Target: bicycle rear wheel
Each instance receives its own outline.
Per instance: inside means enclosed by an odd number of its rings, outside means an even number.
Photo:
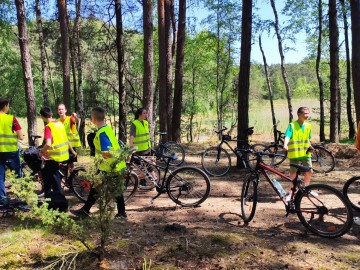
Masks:
[[[276,154],[275,156],[271,157],[266,155],[262,157],[262,160],[265,165],[271,166],[275,166],[279,165],[285,161],[287,157],[287,152],[283,147],[282,145],[269,145],[265,150],[264,152],[267,153],[272,154]]]
[[[322,146],[316,145],[313,146],[315,150],[312,154],[312,166],[314,171],[317,172],[323,173],[327,173],[333,170],[335,166],[335,158],[333,154],[328,150]]]
[[[343,193],[348,199],[351,205],[355,210],[360,211],[360,178],[359,176],[355,176],[355,177],[350,178],[345,184],[343,188]]]
[[[200,169],[193,167],[182,167],[172,172],[168,178],[166,182],[166,190],[168,195],[175,203],[186,207],[193,206],[197,206],[206,200],[210,193],[210,180],[206,173]]]
[[[125,189],[123,193],[124,200],[126,204],[132,199],[136,192],[139,184],[139,181],[137,176],[135,173],[131,173],[125,177]]]
[[[224,176],[230,170],[231,164],[231,160],[230,156],[226,150],[221,148],[215,147],[211,147],[207,149],[206,149],[202,156],[201,161],[202,166],[206,173],[207,173],[213,176]]]
[[[85,169],[83,168],[75,168],[72,172],[69,178],[69,181],[71,189],[79,200],[85,203],[87,199],[90,191],[91,185],[90,183],[85,176]]]
[[[246,223],[251,221],[253,218],[255,214],[257,203],[257,177],[256,175],[248,174],[246,178],[243,182],[242,190],[241,195],[241,206],[242,218]]]
[[[304,192],[300,190],[297,193],[295,199],[295,208],[298,216],[302,224],[313,233],[322,237],[331,238],[339,237],[348,232],[352,225],[353,221],[353,215],[350,203],[348,201],[342,193],[330,186],[322,184],[314,184],[306,187]]]
[[[172,160],[170,161],[170,165],[175,166],[179,166],[183,164],[185,159],[185,151],[182,145],[172,141],[165,143],[164,148],[165,154],[170,155],[174,155],[174,154],[178,157],[176,160]]]

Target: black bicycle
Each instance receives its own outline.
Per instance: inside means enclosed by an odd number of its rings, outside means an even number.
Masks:
[[[348,199],[351,205],[355,210],[360,211],[360,176],[355,176],[346,181],[343,188],[343,193]]]
[[[206,200],[210,193],[210,178],[200,169],[189,166],[180,167],[173,171],[169,169],[171,160],[177,159],[175,155],[169,156],[165,156],[163,157],[166,162],[165,166],[156,164],[150,155],[150,157],[146,157],[133,154],[129,164],[130,176],[136,174],[134,175],[142,174],[141,177],[145,177],[146,181],[146,186],[149,188],[155,188],[157,192],[157,195],[151,199],[151,203],[163,193],[167,193],[170,199],[179,205],[186,207],[194,207],[199,205]],[[126,203],[130,201],[130,200],[135,194],[140,184],[138,181],[139,177],[132,176],[127,183],[127,188],[124,194]]]
[[[160,161],[164,161],[164,157],[167,156],[171,156],[176,155],[177,159],[170,160],[170,165],[173,166],[179,166],[183,164],[185,159],[185,150],[182,145],[173,141],[163,142],[163,137],[168,133],[164,132],[157,132],[158,135],[159,133],[160,138],[158,142],[152,140],[153,145],[154,145],[151,149],[151,155],[154,155]]]
[[[264,150],[266,146],[262,144],[258,144],[250,145],[248,140],[242,140],[232,139],[229,134],[224,134],[222,133],[228,129],[224,126],[223,128],[214,132],[219,135],[221,139],[220,143],[216,146],[211,147],[205,150],[201,158],[201,163],[203,168],[209,175],[216,176],[223,176],[227,174],[231,167],[231,159],[230,155],[227,150],[223,148],[223,144],[227,145],[230,150],[239,158],[241,159],[244,168],[250,168],[256,166],[256,156],[253,155],[253,152]],[[241,148],[236,147],[234,148],[228,143],[232,141],[233,142],[241,142]],[[253,134],[253,126],[245,130],[246,134],[249,135]]]
[[[299,176],[300,172],[310,171],[311,167],[303,166],[293,164],[289,165],[297,168],[296,176],[293,180],[272,167],[265,165],[262,161],[262,157],[272,155],[267,153],[257,152],[257,163],[255,168],[244,180],[241,195],[241,211],[244,222],[249,223],[254,217],[258,200],[258,187],[260,180],[260,175],[263,175],[283,203],[287,214],[296,214],[303,225],[312,232],[322,237],[331,238],[339,237],[348,232],[353,223],[353,215],[350,203],[342,193],[336,189],[330,186],[322,184],[312,184],[305,187]],[[281,190],[281,186],[278,181],[270,179],[270,174],[274,174],[287,182],[291,182],[293,187],[289,195],[287,195]],[[287,198],[291,199],[288,202]]]

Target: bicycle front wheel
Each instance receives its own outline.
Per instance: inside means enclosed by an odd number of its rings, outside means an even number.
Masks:
[[[90,191],[91,185],[89,181],[85,176],[85,169],[79,169],[75,168],[71,174],[69,180],[70,185],[72,190],[77,198],[82,202],[86,202],[87,199]]]
[[[241,206],[242,218],[246,223],[251,221],[253,218],[255,214],[257,203],[257,176],[250,174],[248,174],[246,178],[243,182],[242,190],[241,195]]]
[[[230,170],[231,164],[231,160],[230,156],[226,150],[221,148],[215,147],[211,147],[206,150],[205,151],[202,156],[201,161],[202,166],[206,173],[207,173],[213,176],[224,176]]]
[[[172,141],[168,142],[166,142],[164,146],[165,148],[165,154],[169,155],[173,155],[175,154],[178,158],[175,160],[171,160],[169,164],[173,166],[179,166],[183,164],[185,159],[185,151],[182,145]]]
[[[178,169],[171,173],[167,180],[166,185],[166,190],[168,195],[175,203],[186,207],[195,206],[199,205],[206,200],[210,193],[210,180],[206,173],[200,169],[193,167],[183,167]]]
[[[348,199],[351,205],[355,210],[360,211],[360,178],[359,176],[355,176],[355,177],[350,178],[345,184],[343,188],[343,193]]]
[[[317,172],[323,173],[327,173],[333,170],[335,166],[335,158],[333,154],[328,150],[322,146],[314,145],[314,151],[312,154],[312,166],[314,171]]]
[[[282,145],[271,145],[267,147],[264,152],[266,153],[273,154],[277,154],[271,157],[266,155],[262,157],[262,159],[263,163],[269,166],[277,166],[284,162],[286,160],[287,156],[287,152],[283,147]]]
[[[256,167],[257,161],[257,157],[256,153],[258,152],[265,151],[265,150],[267,146],[263,144],[258,143],[258,144],[251,145],[250,148],[254,151],[249,153],[248,153],[246,157],[247,166],[251,169],[254,170]]]
[[[295,199],[295,208],[298,216],[302,224],[313,233],[322,237],[333,238],[339,237],[348,232],[352,225],[353,221],[353,216],[351,207],[348,201],[341,192],[330,186],[322,184],[314,184],[306,187],[304,191],[300,190],[297,193]]]
[[[131,173],[127,175],[125,179],[125,189],[123,193],[124,200],[126,204],[133,198],[138,188],[139,182],[137,175],[135,173]]]

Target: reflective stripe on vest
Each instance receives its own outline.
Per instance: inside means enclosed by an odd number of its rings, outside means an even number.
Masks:
[[[12,131],[14,117],[12,115],[4,114],[0,114],[0,152],[14,152],[18,150],[18,138],[16,133]]]
[[[79,135],[75,125],[74,124],[71,128],[71,120],[70,122],[71,117],[67,115],[63,123],[63,124],[65,128],[68,139],[72,147],[81,147],[81,144]],[[57,120],[61,121],[60,118]]]
[[[137,151],[143,151],[147,150],[151,147],[150,140],[150,136],[148,126],[148,122],[145,120],[144,119],[142,124],[139,120],[134,120],[133,123],[134,124],[136,128],[136,132],[133,143],[135,147],[136,146],[138,147]]]
[[[66,133],[64,126],[61,122],[51,122],[46,125],[51,129],[52,138],[53,142],[51,146],[48,150],[49,158],[57,162],[61,162],[65,161],[69,159],[69,148],[68,141]]]
[[[310,140],[309,138],[311,130],[311,125],[307,123],[304,123],[305,126],[303,131],[301,127],[297,121],[296,121],[289,123],[292,127],[293,131],[292,137],[289,142],[288,147],[288,158],[291,159],[305,157],[311,157],[311,153],[306,153],[306,152],[310,145]]]
[[[98,156],[102,154],[100,140],[100,134],[105,133],[109,139],[112,146],[109,150],[114,151],[120,150],[120,146],[111,127],[107,125],[102,127],[96,132],[96,134],[94,140],[95,152],[95,156]],[[117,160],[114,158],[107,158],[104,162],[100,164],[99,169],[103,171],[110,172],[116,172],[126,167],[126,163],[125,161],[121,161],[121,162],[117,164],[115,168],[112,168],[112,164]],[[108,151],[103,151],[106,152]]]

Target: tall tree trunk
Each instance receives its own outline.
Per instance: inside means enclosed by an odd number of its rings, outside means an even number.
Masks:
[[[336,0],[329,0],[329,30],[330,52],[330,95],[331,93],[330,102],[330,142],[339,142],[339,121],[338,121],[340,113],[339,110],[339,91],[340,93],[339,84],[339,48],[338,44],[339,36],[339,32],[337,22],[337,15]]]
[[[165,28],[165,0],[158,0],[158,25],[159,59],[158,76],[159,98],[159,117],[160,131],[164,132],[168,130],[168,123],[167,119],[168,115],[167,108],[167,82],[166,78],[167,72],[167,52]],[[167,136],[163,139],[167,140]]]
[[[360,76],[354,76],[354,72],[360,71],[360,0],[350,0],[351,14],[352,39],[352,66],[353,76],[352,76],[354,96],[356,116],[356,123],[359,123],[360,119]]]
[[[320,131],[319,138],[320,136],[320,141],[324,142],[325,140],[325,134],[324,130],[325,124],[324,118],[325,120],[324,103],[324,88],[320,70],[321,59],[322,49],[323,21],[323,13],[322,0],[318,0],[318,44],[317,48],[316,67],[316,74],[318,82],[319,88],[319,92],[320,114]]]
[[[272,120],[273,125],[275,128],[276,123],[276,118],[274,108],[273,98],[273,94],[271,86],[271,84],[269,76],[267,63],[265,54],[262,47],[261,35],[259,35],[259,45],[262,55],[264,64],[264,68],[266,79],[267,86],[268,88],[270,103],[271,106]],[[276,130],[274,127],[273,132],[274,130],[274,135],[275,141],[277,136]]]
[[[75,107],[76,112],[78,113],[81,120],[79,128],[79,134],[82,145],[84,147],[86,146],[85,125],[85,120],[86,120],[85,116],[84,105],[83,86],[82,79],[83,75],[82,60],[82,55],[80,35],[80,30],[79,28],[81,16],[81,8],[82,0],[77,0],[75,4],[76,6],[76,15],[74,23],[74,37],[75,55],[77,71],[77,78],[78,82],[77,84],[78,88],[73,91],[76,92]]]
[[[346,77],[347,99],[346,103],[347,113],[347,117],[349,129],[349,139],[353,139],[355,137],[355,133],[354,124],[352,113],[352,104],[351,100],[352,100],[351,78],[351,70],[350,51],[349,46],[348,29],[347,8],[347,7],[344,0],[340,0],[341,5],[344,24],[345,49],[346,53]]]
[[[238,101],[238,138],[243,140],[247,139],[247,135],[244,130],[248,127],[249,119],[249,91],[250,69],[251,44],[252,36],[252,0],[242,0],[242,15],[241,44],[240,63],[239,78]],[[238,157],[237,164],[238,166],[242,164],[240,159]],[[241,147],[241,142],[238,142],[238,147]]]
[[[275,18],[274,27],[278,42],[278,46],[281,62],[281,67],[282,75],[286,90],[286,95],[288,103],[289,117],[289,122],[291,122],[293,118],[293,111],[291,97],[291,91],[289,83],[287,77],[287,75],[285,67],[285,57],[283,51],[282,39],[280,33],[278,17],[276,8],[274,0],[270,0],[273,11]]]
[[[222,106],[222,94],[220,90],[220,38],[221,40],[220,33],[220,12],[218,11],[216,15],[217,19],[216,24],[217,33],[216,50],[216,81],[215,92],[216,90],[215,97],[216,102],[217,118],[217,127],[219,131],[222,127],[223,125]],[[217,2],[218,6],[217,8],[220,9],[220,1],[218,0]]]
[[[40,7],[39,0],[35,1],[36,16],[37,26],[37,30],[39,37],[39,44],[41,61],[42,77],[42,81],[43,101],[43,105],[46,106],[50,106],[49,95],[49,90],[47,84],[47,76],[48,74],[46,60],[46,51],[44,39],[43,34],[42,22],[41,11]]]
[[[124,79],[124,59],[123,36],[123,26],[122,17],[121,0],[115,0],[116,24],[116,42],[118,57],[117,55],[118,67],[119,93],[119,139],[126,143],[126,95]]]
[[[65,104],[66,108],[71,109],[71,93],[70,76],[70,72],[69,41],[67,23],[67,15],[66,0],[58,0],[59,22],[60,24],[61,42],[62,68],[63,70],[63,103]]]
[[[172,12],[171,8],[173,7],[172,0],[165,0],[165,25],[166,59],[166,103],[167,125],[167,140],[172,140],[172,132],[171,134],[172,126],[172,71],[173,60],[172,45],[172,37],[170,32],[171,28],[171,16]]]
[[[154,111],[154,65],[153,28],[153,4],[152,0],[143,0],[143,20],[144,42],[144,55],[143,59],[144,63],[143,91],[143,107],[147,110],[148,114],[148,120],[150,127],[150,132],[152,139],[154,135],[154,129],[155,125],[153,117]]]
[[[184,57],[185,46],[186,28],[186,0],[179,0],[179,16],[178,25],[176,53],[175,79],[174,99],[173,104],[173,111],[172,134],[172,140],[180,142],[181,138],[181,120],[182,104],[183,82]]]
[[[31,67],[31,58],[29,48],[29,41],[27,32],[26,17],[25,11],[24,0],[15,0],[16,9],[17,13],[18,27],[19,45],[20,47],[21,59],[23,70],[23,77],[25,89],[25,94],[27,110],[28,134],[29,142],[30,146],[35,144],[30,135],[37,134],[36,104],[35,100],[33,83],[33,79]]]

